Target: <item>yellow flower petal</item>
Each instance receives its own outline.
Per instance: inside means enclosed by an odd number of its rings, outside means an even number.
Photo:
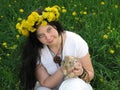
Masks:
[[[104,3],[102,0],[101,5],[105,5],[105,1]]]
[[[114,54],[116,52],[112,49],[111,48],[109,52],[112,54]]]
[[[41,26],[43,26],[47,25],[47,22],[46,21],[42,21]]]
[[[19,9],[19,12],[23,13],[24,11],[24,9]]]
[[[75,11],[71,14],[74,16],[78,15],[77,14]]]
[[[21,33],[25,36],[29,36],[29,31],[27,30],[22,30],[22,32]]]
[[[66,9],[62,9],[62,12],[65,13],[66,13],[67,10]]]

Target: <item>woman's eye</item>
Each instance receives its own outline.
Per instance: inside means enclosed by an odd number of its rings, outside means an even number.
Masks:
[[[39,35],[36,37],[40,38],[44,37],[44,35]]]
[[[53,29],[50,27],[46,30],[49,32]]]

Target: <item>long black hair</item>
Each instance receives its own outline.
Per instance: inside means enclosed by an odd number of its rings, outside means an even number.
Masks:
[[[38,56],[40,60],[41,55],[40,57],[40,53],[41,49],[45,46],[39,41],[38,40],[36,34],[36,32],[28,32],[30,33],[26,40],[23,48],[21,49],[23,49],[22,54],[22,60],[20,72],[20,90],[33,90],[36,82],[37,80],[35,74],[35,72],[37,60]],[[51,21],[53,22],[48,22],[49,25],[54,26],[55,26],[59,34],[60,35],[64,30],[60,23],[57,21]],[[38,13],[41,14],[40,10],[38,10]]]

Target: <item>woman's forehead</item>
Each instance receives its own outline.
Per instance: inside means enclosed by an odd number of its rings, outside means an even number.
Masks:
[[[37,29],[37,33],[40,32],[38,33],[42,32],[40,33],[44,32],[51,27],[53,27],[51,25],[48,25],[44,26],[39,26]]]
[[[40,31],[46,30],[49,26],[50,28],[50,25],[46,25],[44,26],[40,26],[36,29]]]

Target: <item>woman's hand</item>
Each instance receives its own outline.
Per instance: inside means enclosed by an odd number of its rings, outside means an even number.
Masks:
[[[76,77],[81,75],[83,72],[82,64],[78,61],[75,61],[72,67],[66,67],[64,66],[63,65],[62,70],[64,74],[64,76],[70,75],[71,73],[72,77]]]
[[[73,68],[72,73],[74,73],[74,76],[78,76],[82,75],[83,71],[83,68],[81,63],[79,62],[81,61],[76,61]]]

